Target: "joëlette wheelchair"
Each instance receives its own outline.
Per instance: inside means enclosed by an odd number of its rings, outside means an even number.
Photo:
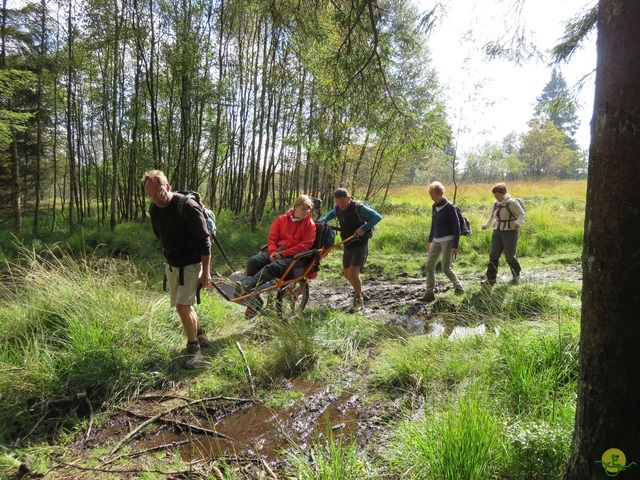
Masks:
[[[276,292],[276,307],[278,315],[284,318],[300,313],[305,309],[309,299],[309,284],[318,274],[322,260],[335,248],[349,242],[356,237],[351,236],[337,243],[327,243],[327,238],[333,238],[334,234],[333,230],[339,230],[339,228],[330,226],[318,220],[320,216],[320,207],[322,203],[321,199],[312,198],[317,216],[315,221],[316,227],[316,237],[312,248],[294,256],[293,261],[281,277],[260,285],[252,291],[244,295],[236,295],[236,284],[247,277],[244,272],[235,272],[226,280],[215,280],[212,285],[226,300],[251,308],[259,308],[262,303],[258,297],[262,294]],[[268,245],[263,245],[259,251],[263,252]]]

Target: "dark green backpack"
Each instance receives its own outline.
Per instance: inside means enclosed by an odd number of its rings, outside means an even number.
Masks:
[[[472,230],[470,222],[466,216],[462,212],[460,208],[456,204],[450,203],[456,212],[458,219],[460,227],[460,236],[469,236],[472,234]]]
[[[360,208],[364,205],[370,208],[372,207],[368,202],[359,200],[353,200],[358,217],[361,222],[365,223],[369,220],[365,218],[360,214]],[[369,239],[373,237],[377,226],[372,226],[374,227],[365,232],[364,237]],[[338,208],[337,205],[334,209],[336,217],[338,213]]]
[[[211,236],[215,237],[216,233],[216,229],[215,214],[208,208],[204,206],[202,202],[198,193],[194,191],[178,191],[175,193],[179,193],[183,195],[179,200],[177,207],[178,212],[182,217],[183,213],[184,206],[191,197],[201,206],[205,217],[207,228]]]

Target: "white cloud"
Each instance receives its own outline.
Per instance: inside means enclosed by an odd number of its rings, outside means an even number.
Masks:
[[[458,140],[458,153],[462,154],[475,146],[488,141],[500,141],[511,132],[522,133],[528,130],[527,122],[531,119],[536,100],[551,77],[552,67],[546,65],[548,61],[532,60],[522,67],[504,60],[487,60],[482,47],[490,40],[494,40],[514,27],[517,15],[514,0],[451,0],[447,5],[447,15],[439,20],[428,41],[434,65],[447,94],[450,118],[455,131],[459,125],[461,130]],[[525,0],[520,15],[521,23],[541,50],[547,51],[553,47],[564,33],[564,23],[594,3],[588,0]],[[570,63],[558,66],[568,85],[572,86],[596,67],[595,31],[583,49],[575,54]],[[591,74],[578,94],[580,126],[575,138],[582,148],[589,148],[589,123],[592,115],[595,75]],[[433,0],[419,0],[419,4],[424,10],[433,5]]]

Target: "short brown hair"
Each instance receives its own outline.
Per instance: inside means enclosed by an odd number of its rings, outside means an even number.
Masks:
[[[493,194],[498,193],[505,195],[507,192],[507,187],[505,183],[501,182],[496,184],[493,186],[492,191]]]
[[[345,198],[349,197],[349,193],[347,189],[342,187],[337,189],[334,192],[334,198]]]
[[[445,189],[441,182],[436,181],[431,183],[428,187],[428,191],[429,193],[434,192],[439,195],[444,195],[445,191]]]

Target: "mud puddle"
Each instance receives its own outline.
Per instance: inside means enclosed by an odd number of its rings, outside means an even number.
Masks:
[[[102,467],[106,468],[122,460],[164,451],[168,454],[178,454],[183,461],[190,463],[207,463],[218,460],[254,465],[258,469],[282,469],[282,452],[294,447],[305,451],[319,438],[330,436],[334,438],[356,439],[366,429],[360,422],[358,413],[362,406],[358,394],[342,385],[323,385],[317,382],[294,379],[287,385],[294,399],[283,406],[270,406],[247,399],[215,398],[194,400],[164,392],[149,393],[121,408],[121,413],[114,415],[99,429],[77,441],[74,447],[85,451],[98,447],[111,449],[102,459]]]
[[[228,436],[232,440],[221,453],[225,455],[234,455],[240,452],[259,455],[268,462],[276,461],[281,452],[295,445],[303,448],[319,437],[330,434],[334,436],[352,436],[357,434],[358,424],[356,409],[359,403],[358,395],[349,391],[337,392],[336,388],[296,379],[292,383],[292,391],[302,393],[303,397],[286,407],[273,407],[261,404],[255,404],[241,410],[223,419],[215,425],[216,431]]]

